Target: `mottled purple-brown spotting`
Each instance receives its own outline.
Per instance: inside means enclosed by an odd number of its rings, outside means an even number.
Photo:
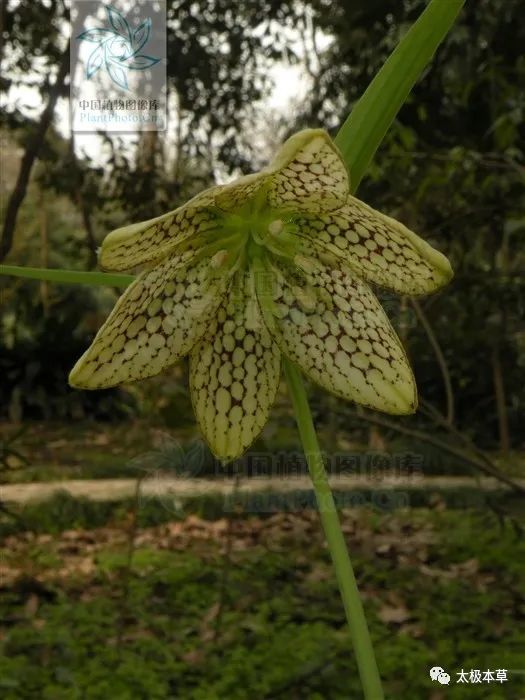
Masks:
[[[310,379],[337,395],[369,407],[395,414],[411,413],[417,406],[416,386],[403,347],[368,283],[375,283],[407,295],[433,292],[450,279],[452,272],[447,259],[404,226],[351,196],[345,165],[329,136],[321,130],[305,130],[289,138],[268,168],[230,184],[208,189],[180,208],[155,219],[115,230],[102,242],[101,265],[111,270],[145,269],[122,296],[90,346],[71,371],[70,384],[80,388],[103,388],[156,375],[185,355],[190,354],[190,388],[195,412],[203,433],[214,453],[221,459],[235,459],[254,441],[266,422],[279,382],[281,353],[297,364]]]
[[[208,333],[195,347],[190,354],[190,384],[192,401],[202,430],[213,451],[227,460],[239,457],[255,439],[265,425],[279,384],[281,355],[263,322],[250,276],[240,273],[241,283],[232,285],[225,303],[220,307]]]

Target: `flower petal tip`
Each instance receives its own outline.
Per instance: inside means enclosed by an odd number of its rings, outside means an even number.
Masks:
[[[436,267],[440,270],[441,274],[440,283],[438,289],[445,286],[450,283],[454,276],[454,271],[452,267],[450,262],[446,256],[436,251],[439,255],[439,262],[436,262]]]
[[[374,410],[391,415],[409,415],[413,414],[417,411],[418,403],[417,389],[414,378],[412,381],[404,381],[400,383],[393,384],[388,387],[384,387],[384,392],[382,396],[382,400],[377,401],[371,406]]]
[[[87,389],[92,388],[88,386],[85,380],[82,379],[82,357],[74,366],[70,372],[68,378],[68,383],[71,388],[76,389]]]
[[[411,234],[412,242],[417,250],[432,268],[432,275],[426,282],[423,294],[437,291],[445,286],[452,280],[454,273],[449,259],[442,253],[429,244],[429,243],[415,234]]]
[[[94,381],[94,374],[87,362],[87,356],[89,349],[77,362],[69,373],[68,380],[69,386],[74,389],[87,390],[94,390],[107,388],[103,383]]]
[[[394,409],[389,409],[388,412],[392,415],[411,415],[417,412],[418,404],[417,393],[408,400],[402,400],[397,402]]]
[[[125,254],[127,251],[128,245],[131,246],[135,236],[144,230],[145,226],[148,222],[141,222],[118,228],[110,232],[104,239],[98,253],[98,261],[101,268],[108,271],[118,271],[133,268],[133,262],[129,263]]]
[[[208,441],[208,446],[213,455],[219,462],[221,466],[225,467],[229,464],[242,457],[248,448],[244,446],[242,450],[230,451],[226,451],[222,450],[219,446],[211,444]]]
[[[413,372],[407,359],[406,374],[404,378],[396,382],[393,387],[395,396],[397,400],[394,403],[396,410],[395,415],[411,415],[417,411],[418,403],[418,390]]]

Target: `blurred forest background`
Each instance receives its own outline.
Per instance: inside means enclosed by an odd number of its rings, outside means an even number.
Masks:
[[[2,607],[7,621],[1,632],[0,687],[5,698],[307,698],[358,698],[355,672],[331,571],[314,513],[281,498],[276,512],[255,518],[256,505],[240,498],[246,473],[261,468],[260,455],[279,455],[286,473],[304,472],[293,416],[284,384],[269,423],[250,454],[223,472],[200,440],[190,404],[186,367],[179,365],[163,375],[126,388],[91,393],[70,390],[66,376],[116,301],[118,290],[35,282],[0,276],[0,476],[5,484],[126,477],[139,483],[152,474],[191,477],[236,476],[235,508],[226,508],[223,494],[189,498],[183,503],[107,492],[100,502],[62,492],[47,501],[4,498],[0,528],[6,540]],[[518,664],[519,630],[514,623],[525,614],[525,602],[519,591],[520,501],[525,475],[525,97],[525,28],[520,0],[477,0],[468,4],[391,128],[358,192],[360,198],[407,224],[450,258],[456,275],[449,288],[419,301],[379,294],[410,355],[420,391],[421,407],[414,417],[395,419],[359,409],[310,387],[311,402],[322,443],[334,454],[354,457],[346,472],[368,480],[346,503],[367,507],[343,509],[346,532],[356,557],[391,699],[445,698],[428,684],[429,665]],[[51,0],[6,0],[2,6],[1,220],[0,262],[13,265],[95,270],[98,246],[111,229],[170,211],[204,188],[260,168],[288,135],[305,126],[323,126],[333,135],[388,55],[425,6],[424,0],[191,0],[168,0],[168,49],[169,131],[136,133],[131,139],[105,132],[89,138],[68,132],[69,10],[66,2]],[[521,698],[516,683],[487,688],[487,698]],[[381,477],[401,475],[415,482],[378,493]],[[460,686],[447,689],[447,698],[472,697]],[[442,607],[443,616],[430,624],[432,610]]]

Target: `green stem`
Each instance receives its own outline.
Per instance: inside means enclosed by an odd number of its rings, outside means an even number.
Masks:
[[[346,614],[365,698],[369,700],[382,700],[384,696],[378,669],[368,628],[354,573],[342,532],[337,511],[325,469],[300,371],[289,361],[284,358],[284,369],[294,408],[295,416],[313,484],[324,530],[333,562],[340,591]]]
[[[136,278],[132,275],[124,274],[116,274],[100,272],[89,272],[68,270],[51,268],[36,268],[5,265],[0,265],[0,275],[4,275],[30,279],[45,280],[58,283],[75,284],[80,284],[121,287],[126,287]]]

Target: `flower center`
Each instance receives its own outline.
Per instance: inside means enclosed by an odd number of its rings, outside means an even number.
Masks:
[[[233,211],[222,213],[219,229],[221,233],[222,248],[228,250],[228,255],[217,256],[214,260],[214,265],[222,266],[223,262],[230,269],[252,265],[256,259],[262,260],[268,256],[275,256],[293,259],[298,251],[298,238],[294,235],[298,230],[292,212],[270,207],[267,200],[267,194],[262,187],[258,192]]]

